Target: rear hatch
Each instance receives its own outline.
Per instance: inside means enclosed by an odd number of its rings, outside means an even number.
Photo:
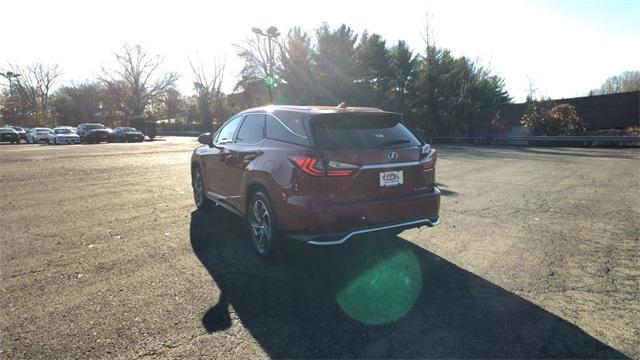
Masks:
[[[316,146],[321,150],[322,158],[328,163],[332,161],[356,165],[360,168],[349,176],[326,177],[327,190],[329,198],[336,203],[347,203],[394,199],[415,195],[431,191],[434,184],[434,169],[425,171],[420,161],[424,156],[425,144],[414,135],[401,121],[400,115],[391,113],[346,113],[318,115],[308,121]]]

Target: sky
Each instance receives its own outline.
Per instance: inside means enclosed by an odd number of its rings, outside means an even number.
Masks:
[[[627,70],[640,70],[640,0],[610,0],[464,1],[460,0],[372,1],[260,1],[238,0],[215,1],[111,0],[107,1],[37,0],[10,1],[2,5],[3,40],[0,44],[0,70],[6,70],[8,63],[26,65],[37,61],[59,65],[64,74],[59,85],[97,78],[103,68],[114,64],[114,54],[124,43],[140,45],[163,58],[163,69],[178,72],[181,76],[178,85],[182,93],[193,93],[189,60],[206,64],[225,61],[227,70],[224,87],[228,93],[234,88],[241,65],[234,46],[253,34],[250,28],[276,26],[283,32],[296,25],[310,33],[325,21],[334,28],[344,22],[359,32],[365,30],[381,34],[391,45],[402,38],[420,53],[425,47],[424,34],[428,17],[437,46],[450,49],[454,55],[470,57],[505,79],[507,89],[516,102],[524,100],[531,86],[538,96],[557,98],[580,96],[597,87],[607,78]]]

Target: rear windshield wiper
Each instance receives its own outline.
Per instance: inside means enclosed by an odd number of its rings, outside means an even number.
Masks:
[[[382,147],[385,147],[397,145],[408,143],[410,142],[410,140],[404,139],[398,139],[396,140],[392,140],[386,141],[382,143]]]

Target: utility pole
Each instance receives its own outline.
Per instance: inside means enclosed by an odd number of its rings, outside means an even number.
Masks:
[[[11,113],[13,117],[12,122],[10,123],[15,124],[16,116],[16,109],[15,104],[12,87],[12,78],[16,78],[20,76],[21,76],[21,74],[10,72],[12,71],[8,71],[5,73],[0,72],[0,75],[8,79],[9,83],[11,109]]]
[[[273,97],[272,88],[275,83],[274,75],[273,72],[274,58],[272,40],[274,41],[280,34],[276,26],[271,26],[264,32],[259,28],[253,26],[252,31],[258,36],[262,36],[267,37],[268,41],[268,50],[267,54],[268,58],[267,75],[264,80],[267,86],[270,102],[273,103]]]

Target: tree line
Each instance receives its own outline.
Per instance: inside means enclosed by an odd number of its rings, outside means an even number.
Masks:
[[[269,38],[257,33],[236,47],[243,66],[232,93],[223,93],[222,82],[228,76],[224,62],[217,61],[204,62],[189,59],[193,89],[190,95],[182,94],[175,85],[179,74],[162,70],[162,58],[150,54],[140,46],[125,45],[115,53],[111,67],[103,69],[96,79],[59,85],[61,70],[57,65],[35,64],[27,66],[9,65],[2,74],[22,74],[7,80],[0,94],[0,114],[2,122],[28,126],[76,125],[81,122],[102,122],[109,126],[127,125],[133,118],[144,118],[150,121],[165,120],[162,126],[177,130],[212,130],[239,110],[271,103],[298,105],[336,105],[344,101],[348,106],[372,106],[403,113],[407,122],[415,128],[432,136],[471,136],[488,134],[494,130],[500,105],[511,101],[503,79],[473,60],[453,55],[450,50],[436,45],[427,32],[423,49],[412,49],[403,39],[390,44],[379,34],[364,31],[360,34],[345,24],[336,27],[323,24],[309,33],[296,26],[281,35],[276,28]],[[638,72],[629,72],[607,80],[600,91],[607,92],[628,89],[637,83]]]
[[[505,89],[504,80],[467,57],[456,57],[447,49],[438,47],[427,38],[424,51],[413,50],[402,40],[389,45],[381,35],[365,31],[359,35],[347,25],[332,28],[325,23],[309,34],[298,27],[291,28],[279,43],[271,64],[265,54],[269,54],[267,39],[258,35],[239,46],[239,55],[244,61],[241,78],[236,87],[237,92],[250,94],[243,105],[256,106],[267,102],[269,86],[265,86],[265,78],[273,82],[272,89],[275,103],[307,105],[311,104],[334,105],[344,102],[349,106],[372,106],[403,113],[407,121],[416,128],[437,135],[475,135],[489,130],[492,117],[499,105],[512,100]],[[274,67],[272,73],[267,72],[270,67]]]
[[[2,90],[0,98],[0,117],[3,123],[26,126],[47,126],[76,125],[83,122],[100,122],[112,127],[129,125],[132,119],[141,118],[150,121],[170,119],[182,124],[184,128],[212,130],[214,119],[225,119],[236,111],[226,106],[221,88],[224,70],[224,65],[213,64],[209,66],[191,64],[194,95],[184,96],[176,87],[178,73],[162,71],[162,58],[150,54],[138,45],[132,46],[125,44],[114,56],[113,66],[102,70],[97,79],[62,85],[53,91],[62,73],[58,65],[50,65],[39,63],[27,66],[9,65],[9,70],[2,72],[8,83]]]

